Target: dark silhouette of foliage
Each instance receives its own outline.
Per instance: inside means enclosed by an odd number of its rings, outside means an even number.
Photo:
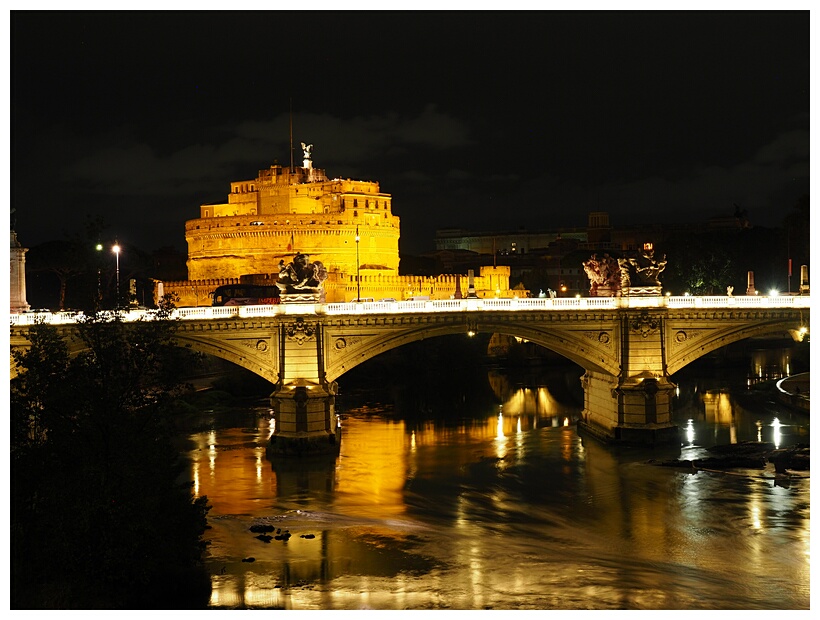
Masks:
[[[797,283],[799,287],[800,265],[808,265],[810,261],[810,220],[809,195],[804,195],[797,202],[790,213],[784,219],[783,227],[786,231],[788,258],[792,258],[793,264],[793,277],[798,278]]]
[[[11,608],[91,609],[176,608],[206,607],[211,586],[201,562],[208,498],[194,499],[190,482],[185,482],[185,464],[175,446],[170,404],[185,389],[180,383],[180,372],[191,365],[190,353],[173,345],[174,321],[156,320],[126,324],[115,318],[93,317],[69,335],[45,323],[31,330],[31,348],[12,354],[19,373],[11,383]],[[73,357],[69,355],[68,337],[74,338],[72,349],[82,349]]]

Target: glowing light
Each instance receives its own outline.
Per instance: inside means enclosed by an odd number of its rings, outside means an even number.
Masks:
[[[470,337],[474,337],[476,333],[473,329],[467,331],[467,335]]]
[[[752,507],[751,511],[752,513],[752,527],[755,529],[762,529],[762,524],[760,518],[760,508],[756,505]]]
[[[776,416],[771,424],[773,428],[773,443],[775,444],[775,448],[779,448],[782,439],[781,434],[781,429],[782,425],[779,420]]]
[[[99,244],[96,244],[95,248],[97,251],[101,251],[103,250],[103,246],[101,243],[97,243]]]
[[[694,444],[695,434],[693,419],[687,420],[686,433],[687,440],[690,445]]]
[[[216,437],[215,432],[211,431],[208,438],[209,444],[209,464],[211,472],[211,476],[214,475],[216,455]]]
[[[519,416],[517,420],[517,426],[516,431],[519,435],[522,431],[521,419]]]
[[[779,295],[779,291],[776,289],[772,289],[769,294],[771,298],[772,297],[775,297]]]
[[[565,417],[564,420],[563,426],[567,427],[570,425],[570,421],[569,417]]]

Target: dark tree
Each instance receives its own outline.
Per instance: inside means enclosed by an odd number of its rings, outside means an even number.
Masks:
[[[205,607],[211,587],[201,562],[205,544],[201,538],[206,527],[207,497],[195,499],[184,475],[185,465],[173,443],[174,429],[169,406],[181,392],[180,371],[191,364],[190,353],[173,345],[174,322],[166,319],[132,323],[94,318],[77,328],[74,336],[83,351],[71,358],[67,342],[54,326],[40,325],[32,329],[30,349],[13,352],[18,374],[11,383],[11,608],[91,609]]]
[[[66,301],[69,282],[77,277],[88,269],[81,250],[76,244],[70,241],[50,241],[31,248],[26,256],[26,265],[27,271],[32,273],[47,272],[54,274],[59,280],[59,290],[56,305],[59,310],[63,310],[67,308]]]
[[[799,286],[800,266],[809,264],[810,258],[810,220],[809,195],[804,195],[798,201],[792,210],[784,219],[784,228],[786,232],[786,245],[787,258],[791,258],[793,263],[793,275],[796,279],[797,286]]]

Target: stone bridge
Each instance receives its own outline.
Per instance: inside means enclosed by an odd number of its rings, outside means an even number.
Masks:
[[[463,300],[195,308],[182,308],[174,311],[180,325],[175,336],[180,346],[226,359],[269,380],[275,386],[271,398],[276,422],[270,448],[273,453],[300,453],[338,450],[340,434],[335,408],[336,380],[354,367],[382,353],[414,341],[449,334],[499,333],[525,339],[565,356],[583,368],[584,407],[580,426],[601,439],[646,443],[678,441],[677,429],[671,422],[671,402],[675,387],[669,377],[696,359],[723,346],[754,336],[787,334],[799,342],[809,330],[809,296],[762,297],[663,297],[552,299],[467,299]],[[26,346],[31,315],[12,315],[11,346]],[[72,316],[47,315],[49,322],[61,324],[70,333]],[[123,313],[123,320],[140,320],[144,312]]]

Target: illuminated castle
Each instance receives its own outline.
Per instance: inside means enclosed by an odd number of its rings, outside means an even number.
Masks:
[[[291,168],[274,165],[258,174],[254,180],[232,182],[227,203],[201,205],[199,218],[186,222],[186,239],[188,246],[188,273],[190,279],[235,278],[257,274],[278,274],[280,260],[290,261],[296,251],[308,254],[312,261],[321,261],[331,275],[354,274],[358,270],[367,274],[397,275],[399,262],[398,242],[400,234],[399,218],[391,213],[391,195],[380,192],[378,182],[326,178],[325,170],[313,169],[310,157],[311,145],[303,145],[304,155],[303,166]]]
[[[392,196],[381,191],[377,182],[334,178],[329,180],[324,170],[312,168],[311,145],[302,144],[304,157],[301,167],[285,167],[275,164],[259,172],[255,179],[232,182],[227,202],[200,205],[200,217],[186,222],[185,232],[188,249],[188,281],[165,282],[163,291],[178,294],[180,306],[211,305],[210,295],[217,286],[242,282],[273,283],[278,278],[280,260],[289,263],[297,252],[308,254],[311,261],[321,261],[329,273],[324,285],[327,302],[346,302],[358,297],[406,299],[410,297],[428,296],[432,299],[449,299],[458,291],[467,292],[467,283],[462,276],[419,277],[398,275],[400,226],[399,217],[392,214]],[[482,267],[480,276],[474,278],[478,297],[509,296],[509,267]]]

